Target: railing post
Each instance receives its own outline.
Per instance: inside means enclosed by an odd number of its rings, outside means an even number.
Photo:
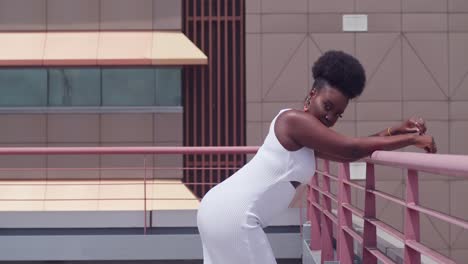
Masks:
[[[323,263],[326,261],[330,261],[334,260],[333,241],[332,242],[333,231],[332,220],[325,215],[325,211],[332,215],[331,199],[326,196],[322,196],[323,201],[322,222],[322,235],[321,240],[322,240],[321,263]],[[323,176],[322,191],[325,193],[330,193],[330,177]],[[329,160],[324,160],[324,172],[330,175],[330,164]]]
[[[318,180],[319,174],[315,173],[315,175],[311,178],[310,183],[309,192],[309,196],[308,200],[311,201],[310,206],[308,218],[309,218],[311,226],[310,243],[310,250],[321,250],[321,241],[320,218],[320,210],[311,204],[314,203],[320,205],[320,199],[318,191],[313,189],[312,187],[319,188]]]
[[[344,229],[345,227],[352,229],[352,215],[350,211],[345,209],[343,206],[344,203],[351,204],[351,195],[350,186],[344,183],[345,180],[350,180],[349,171],[349,163],[340,163],[338,194],[338,244],[337,242],[338,259],[341,264],[349,264],[353,263],[354,250],[353,249],[353,239]]]
[[[144,235],[148,234],[147,233],[147,155],[144,155],[144,183],[143,181],[144,189],[144,195],[143,199],[144,203]]]
[[[417,205],[419,201],[418,174],[416,170],[408,170],[406,184],[406,197],[405,220],[405,225],[404,232],[405,238],[404,259],[404,263],[411,264],[421,264],[421,257],[419,252],[413,249],[406,244],[407,241],[415,241],[419,242],[420,238],[420,229],[419,212],[408,207],[408,205]]]
[[[366,170],[365,200],[364,219],[364,231],[363,236],[362,255],[363,264],[377,264],[377,258],[367,250],[377,248],[377,231],[375,226],[369,221],[376,218],[376,203],[375,194],[367,191],[370,190],[375,190],[375,181],[374,164],[367,163]]]

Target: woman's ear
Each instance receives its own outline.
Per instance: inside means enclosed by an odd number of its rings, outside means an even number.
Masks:
[[[312,88],[310,91],[309,96],[311,97],[315,97],[316,96],[318,92],[316,88]]]

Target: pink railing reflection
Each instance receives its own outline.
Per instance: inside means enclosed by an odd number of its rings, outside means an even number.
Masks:
[[[213,170],[234,170],[239,169],[228,162],[221,163],[217,163],[218,166],[188,167],[172,167],[154,166],[149,162],[151,155],[163,155],[178,154],[182,155],[197,154],[249,154],[256,153],[259,147],[10,147],[0,148],[0,156],[45,155],[143,155],[140,165],[133,167],[123,167],[125,166],[91,168],[87,167],[72,168],[68,167],[64,168],[47,167],[39,168],[0,168],[0,173],[14,172],[16,175],[29,172],[39,172],[41,171],[57,173],[63,173],[63,177],[51,179],[38,179],[42,182],[31,184],[35,185],[41,184],[45,185],[53,183],[53,186],[63,186],[67,183],[54,183],[54,181],[90,180],[93,176],[88,176],[84,178],[78,178],[68,177],[67,173],[72,172],[91,173],[95,171],[105,172],[109,174],[113,172],[123,172],[128,171],[129,174],[138,172],[143,177],[137,180],[133,176],[127,179],[136,180],[128,183],[108,183],[98,177],[96,182],[85,183],[88,186],[92,185],[107,186],[124,185],[128,187],[137,186],[141,186],[141,193],[136,197],[106,197],[102,199],[94,198],[66,197],[61,197],[52,199],[40,198],[35,199],[33,198],[11,198],[3,196],[0,201],[4,202],[71,201],[79,201],[83,202],[92,200],[107,201],[141,201],[144,215],[143,231],[146,235],[148,226],[147,214],[148,210],[147,205],[151,199],[147,193],[147,184],[156,184],[149,181],[148,172],[153,170],[164,171],[203,171],[205,172]],[[209,188],[217,184],[218,182],[201,177],[199,182],[189,182],[184,185],[196,185],[205,186]],[[20,182],[23,186],[29,179],[22,177],[17,177],[5,178],[3,175],[0,184],[2,185],[6,182],[12,186],[11,181]],[[106,177],[106,180],[112,180],[112,177]],[[114,179],[122,179],[122,177],[118,177]],[[164,183],[156,183],[163,185]]]
[[[355,240],[362,246],[362,262],[368,264],[381,263],[396,263],[377,248],[377,229],[382,230],[400,240],[404,245],[404,263],[411,264],[421,264],[421,254],[439,263],[455,263],[455,261],[423,245],[420,240],[420,212],[445,222],[468,230],[468,222],[463,220],[419,205],[418,172],[426,172],[449,176],[468,177],[468,156],[427,154],[377,151],[367,160],[365,185],[360,185],[350,180],[349,163],[339,164],[339,171],[338,176],[330,174],[330,161],[322,160],[324,169],[316,171],[316,175],[311,179],[307,200],[308,218],[311,224],[311,250],[321,250],[321,262],[338,260],[343,264],[353,263]],[[376,176],[374,172],[374,165],[380,165],[401,168],[407,171],[406,182],[406,195],[404,200],[375,189]],[[376,197],[395,203],[405,208],[404,229],[402,233],[377,218],[376,211]],[[351,204],[351,188],[355,188],[365,193],[364,211]],[[353,229],[352,215],[364,220],[364,228],[362,236]],[[337,192],[335,196],[330,190],[330,181],[337,183]],[[337,205],[336,215],[332,210],[332,201]],[[334,254],[333,239],[336,239],[336,255]],[[335,229],[336,235],[332,236]]]

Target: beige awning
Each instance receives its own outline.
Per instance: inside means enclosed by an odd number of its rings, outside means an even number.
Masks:
[[[0,66],[89,66],[112,65],[194,65],[207,64],[207,56],[199,49],[181,32],[158,31],[142,32],[103,32],[0,32]]]

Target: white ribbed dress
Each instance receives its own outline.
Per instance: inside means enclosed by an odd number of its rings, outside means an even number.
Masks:
[[[210,190],[204,197],[200,205],[197,217],[198,227],[203,245],[203,252],[204,264],[275,264],[276,261],[266,235],[263,230],[275,216],[287,209],[295,194],[295,189],[289,181],[307,182],[314,173],[315,169],[314,150],[304,147],[296,151],[288,151],[279,142],[274,131],[274,126],[277,116],[286,109],[281,111],[273,120],[270,126],[268,135],[256,155],[243,167],[230,177]]]

